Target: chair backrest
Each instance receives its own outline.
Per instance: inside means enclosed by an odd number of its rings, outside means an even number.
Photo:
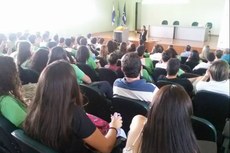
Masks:
[[[165,69],[161,68],[155,68],[153,72],[153,73],[152,77],[155,83],[156,82],[158,81],[158,77],[161,75],[167,75],[167,71]]]
[[[201,76],[204,75],[206,73],[207,69],[203,68],[198,68],[200,69],[196,69],[191,72],[193,73]]]
[[[192,23],[192,26],[198,26],[199,23],[195,21],[195,22]]]
[[[159,88],[160,88],[166,85],[176,84],[176,83],[171,82],[166,80],[159,80],[156,82],[156,86]],[[177,85],[178,85],[179,84],[177,84]]]
[[[180,68],[185,72],[190,73],[192,71],[190,67],[189,66],[184,64],[180,64]]]
[[[96,71],[98,71],[100,81],[108,81],[111,85],[112,87],[114,82],[118,77],[117,74],[113,70],[106,68],[100,68]]]
[[[11,133],[14,138],[15,138],[22,149],[23,151],[23,153],[57,153],[57,152],[50,148],[31,138],[25,134],[23,130],[19,129],[16,130]]]
[[[80,85],[80,89],[83,95],[87,98],[88,102],[84,107],[85,111],[88,113],[92,114],[105,120],[109,122],[110,122],[111,106],[111,101],[105,98],[105,96],[96,89],[87,85],[81,84]]]
[[[17,127],[15,126],[3,116],[0,113],[0,152],[3,153],[21,153],[21,150],[16,141],[11,135],[11,132],[17,129]]]
[[[164,25],[168,25],[168,21],[167,20],[163,20],[161,24]]]
[[[22,85],[30,83],[37,83],[39,76],[40,75],[36,72],[30,69],[24,69],[20,66],[18,66],[19,74],[20,79],[22,83]]]
[[[199,75],[191,73],[184,73],[179,76],[181,78],[192,78],[200,76]]]
[[[179,25],[179,21],[175,21],[174,20],[173,25]]]
[[[208,91],[200,91],[198,92],[197,92],[193,100],[194,115],[205,119],[211,122],[215,127],[217,131],[217,133],[222,133],[225,123],[226,118],[229,118],[230,116],[230,106],[229,108],[230,102],[230,97],[226,95],[221,94]]]
[[[152,62],[153,64],[154,69],[156,64],[156,63],[160,62],[156,60],[153,60]]]
[[[129,131],[129,127],[131,123],[133,117],[138,114],[146,116],[149,109],[149,103],[142,101],[132,99],[124,97],[118,96],[115,95],[112,99],[112,103],[114,112],[117,112],[121,114],[123,120],[123,124],[122,127],[126,133]]]
[[[208,141],[217,142],[217,133],[215,128],[208,120],[194,116],[192,116],[191,119],[194,132],[196,136],[197,140],[204,140]]]
[[[92,81],[92,82],[97,81],[99,80],[98,75],[97,75],[95,70],[92,69],[89,65],[80,63],[75,64],[80,68],[78,69],[80,69],[87,75],[89,76]]]
[[[212,29],[213,24],[211,22],[207,22],[206,25],[206,26],[208,29]]]
[[[185,64],[186,60],[189,58],[187,57],[182,56],[181,59],[181,64]]]

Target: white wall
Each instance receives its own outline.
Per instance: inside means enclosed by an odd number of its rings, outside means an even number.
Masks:
[[[213,29],[211,30],[212,34],[217,35],[219,35],[220,30],[221,20],[223,13],[224,10],[225,0],[188,0],[188,2],[186,3],[167,4],[153,3],[143,3],[142,6],[142,13],[141,11],[142,16],[141,23],[144,25],[160,25],[162,20],[167,19],[172,26],[173,21],[177,20],[180,21],[180,25],[183,26],[190,26],[193,21],[198,21],[201,25],[205,25],[207,21],[208,22],[212,22],[213,24]]]

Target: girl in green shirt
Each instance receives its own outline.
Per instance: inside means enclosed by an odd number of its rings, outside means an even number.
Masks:
[[[6,56],[0,56],[0,114],[4,116],[7,119],[13,124],[19,128],[22,124],[26,116],[26,105],[23,100],[20,92],[21,84],[15,63],[14,62],[13,58]]]

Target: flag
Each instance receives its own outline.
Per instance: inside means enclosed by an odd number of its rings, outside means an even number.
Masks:
[[[123,25],[126,25],[127,18],[126,17],[126,4],[125,2],[124,6],[122,18]]]
[[[112,25],[116,24],[115,23],[115,19],[116,15],[114,6],[114,2],[113,4],[112,17]]]

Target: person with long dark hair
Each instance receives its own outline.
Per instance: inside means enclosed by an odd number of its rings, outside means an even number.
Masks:
[[[18,127],[20,127],[26,116],[26,105],[23,100],[21,93],[21,84],[15,62],[14,62],[13,58],[6,56],[0,56],[0,114],[4,116],[6,118],[13,124]]]
[[[47,64],[49,64],[57,60],[61,60],[62,59],[69,62],[66,51],[62,48],[63,47],[58,46],[56,47],[55,47],[50,51],[48,60]],[[71,65],[74,69],[77,77],[78,83],[82,83],[83,82],[89,84],[92,82],[90,78],[83,72],[76,66],[78,65],[72,64]]]
[[[153,104],[147,118],[141,115],[135,116],[131,124],[126,146],[123,153],[133,151],[133,153],[200,153],[200,151],[192,127],[190,118],[193,113],[192,104],[191,100],[189,96],[186,92],[181,86],[173,85],[167,85],[158,90],[157,95],[153,99]]]
[[[122,126],[122,121],[121,116],[117,113],[111,116],[110,128],[108,132],[104,137],[102,134],[95,126],[87,116],[82,106],[83,100],[78,84],[76,80],[76,75],[72,66],[68,62],[61,60],[50,63],[46,68],[45,68],[40,76],[37,86],[35,97],[29,109],[28,115],[24,123],[24,129],[27,134],[31,137],[40,141],[46,145],[53,148],[59,152],[66,153],[89,153],[87,148],[91,147],[103,153],[107,153],[111,151],[115,144],[116,140],[117,129]]]

